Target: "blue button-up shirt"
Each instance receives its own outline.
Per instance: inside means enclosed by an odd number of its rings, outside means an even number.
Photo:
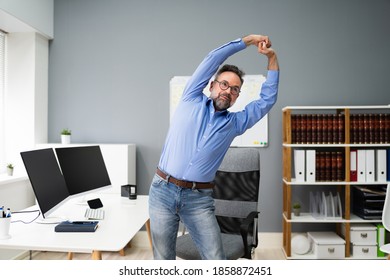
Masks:
[[[159,163],[159,168],[163,171],[178,179],[199,182],[209,182],[214,180],[215,174],[222,161],[225,154],[234,138],[242,134],[267,114],[277,99],[279,71],[268,71],[267,78],[263,84],[260,94],[260,98],[248,104],[242,112],[216,111],[212,100],[203,94],[203,89],[207,86],[210,79],[216,72],[221,64],[230,56],[246,48],[245,44],[240,38],[210,52],[195,71],[185,88],[180,102],[173,117]]]

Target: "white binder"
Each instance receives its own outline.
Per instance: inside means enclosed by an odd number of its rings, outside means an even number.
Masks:
[[[316,151],[314,150],[306,150],[306,182],[315,182],[316,174],[315,169],[316,171]]]
[[[386,154],[386,150],[384,149],[380,149],[376,150],[376,180],[379,182],[386,182],[387,180],[387,169]]]
[[[357,168],[358,172],[357,179],[358,182],[366,182],[366,150],[362,150],[360,149],[358,150],[357,151]]]
[[[304,182],[305,180],[305,150],[294,150],[294,159],[295,177],[297,182]]]
[[[367,149],[366,152],[366,182],[375,182],[375,150],[373,149]]]

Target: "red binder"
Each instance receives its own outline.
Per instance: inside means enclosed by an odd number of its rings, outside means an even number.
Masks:
[[[355,149],[351,149],[350,152],[350,181],[352,182],[356,182],[357,180],[357,150]]]

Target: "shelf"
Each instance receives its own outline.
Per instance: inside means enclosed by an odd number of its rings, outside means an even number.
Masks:
[[[9,176],[5,174],[1,174],[0,177],[0,185],[5,185],[21,181],[28,180],[28,176],[25,174],[14,174],[13,176]]]
[[[283,179],[283,182],[288,185],[316,185],[320,186],[327,185],[334,185],[336,186],[350,184],[350,183],[343,181],[327,181],[311,182],[297,181],[294,179],[291,180],[293,181],[288,181],[285,179]]]
[[[291,110],[316,110],[321,109],[338,110],[349,109],[354,110],[365,109],[369,110],[374,109],[390,109],[390,104],[388,105],[382,105],[362,106],[287,106],[282,109],[282,111]]]
[[[379,223],[383,222],[379,219],[380,220],[365,220],[353,214],[351,214],[351,219],[335,218],[327,218],[329,219],[321,218],[317,218],[313,217],[310,213],[305,213],[307,212],[301,213],[298,217],[293,215],[292,213],[291,218],[292,219],[287,219],[287,215],[284,211],[283,216],[284,220],[290,223],[328,223],[326,224],[333,223]]]
[[[291,256],[288,256],[284,248],[283,247],[283,252],[287,260],[288,259],[305,260],[317,259],[317,257],[312,253],[311,252],[307,254],[301,255],[296,254],[292,253]]]
[[[385,185],[390,184],[390,182],[386,181],[380,182],[361,182],[353,181],[355,182],[337,181],[324,181],[312,182],[308,182],[296,181],[294,178],[290,181],[285,180],[287,179],[283,179],[283,182],[288,185],[319,185],[317,186],[332,185],[338,186],[345,185]]]
[[[365,148],[372,147],[390,147],[390,145],[389,143],[381,144],[377,143],[379,144],[291,144],[283,143],[283,147],[300,148],[325,148],[332,147],[330,148],[345,147],[361,147]]]
[[[382,220],[380,219],[366,220],[359,217],[353,214],[351,214],[351,219],[347,222],[352,223],[382,223]]]
[[[350,220],[346,220],[342,218],[331,218],[327,219],[323,218],[317,218],[313,217],[310,213],[301,213],[300,216],[294,216],[294,214],[291,215],[291,220],[287,219],[286,213],[283,213],[283,216],[286,221],[292,223],[345,223]]]
[[[292,253],[291,256],[287,256],[286,252],[283,247],[283,252],[286,258],[286,259],[305,260],[313,260],[318,259],[315,254],[311,252],[307,254],[301,255],[296,254]],[[345,260],[386,260],[386,257],[380,257],[364,259],[360,258],[355,258],[352,256],[348,257],[346,257]]]

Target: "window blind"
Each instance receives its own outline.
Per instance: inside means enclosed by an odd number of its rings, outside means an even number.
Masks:
[[[6,172],[5,171],[5,164],[6,166],[5,157],[5,134],[4,136],[5,130],[4,131],[5,124],[4,120],[5,118],[5,68],[6,70],[5,63],[5,53],[6,49],[5,44],[6,34],[0,31],[0,173]]]

